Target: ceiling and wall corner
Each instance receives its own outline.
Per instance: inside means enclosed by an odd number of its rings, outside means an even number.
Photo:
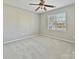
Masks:
[[[44,11],[40,9],[41,10],[35,11],[35,9],[39,6],[32,6],[28,4],[31,3],[39,3],[39,0],[4,0],[4,2],[3,0],[4,4],[6,4],[17,7],[18,8],[20,8],[31,11],[35,13],[43,13]],[[57,7],[53,8],[46,7],[47,9],[47,11],[53,10],[59,8],[72,4],[76,3],[75,2],[75,0],[45,0],[45,4],[53,5]]]

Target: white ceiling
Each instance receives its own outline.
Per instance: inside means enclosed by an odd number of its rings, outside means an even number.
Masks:
[[[39,0],[5,0],[3,1],[5,5],[6,4],[11,5],[16,7],[25,9],[36,13],[40,13],[45,12],[43,10],[35,11],[35,9],[39,6],[33,6],[28,4],[31,3],[39,3]],[[76,2],[73,0],[43,0],[46,1],[45,4],[53,5],[57,6],[55,8],[51,8],[47,7],[48,12],[49,11],[57,8],[63,7],[74,3]]]

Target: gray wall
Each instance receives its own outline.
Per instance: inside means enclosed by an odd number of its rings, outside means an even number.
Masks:
[[[61,38],[65,38],[63,39],[73,41],[75,40],[74,35],[75,37],[75,5],[73,3],[72,5],[66,6],[65,7],[54,10],[46,12],[47,13],[42,13],[41,16],[41,32],[42,34],[46,34],[47,36],[47,34],[53,36]],[[47,19],[47,15],[50,15],[55,13],[64,12],[62,11],[66,12],[67,16],[67,31],[65,32],[54,31],[52,30],[48,30],[48,26],[47,28],[48,24]]]
[[[39,15],[35,13],[33,13],[29,11],[17,8],[18,7],[9,6],[11,5],[4,4],[4,11],[3,9],[4,15],[4,21],[3,19],[4,25],[3,23],[4,31],[4,38],[3,36],[4,40],[2,41],[7,41],[16,40],[18,38],[26,37],[30,35],[34,35],[39,33]]]
[[[3,9],[4,13],[4,25],[3,23],[4,31],[4,41],[15,40],[13,39],[20,38],[26,36],[40,33],[41,34],[45,34],[46,36],[46,34],[56,37],[61,38],[65,38],[67,40],[74,41],[75,40],[74,35],[75,37],[75,14],[74,10],[75,12],[75,8],[74,4],[61,8],[46,12],[47,13],[43,13],[39,15],[26,10],[23,10],[12,6],[6,5],[4,3],[4,11]],[[48,15],[61,12],[64,11],[67,13],[67,31],[65,32],[54,31],[52,30],[53,31],[48,30],[48,29],[47,25],[48,27],[47,16]]]

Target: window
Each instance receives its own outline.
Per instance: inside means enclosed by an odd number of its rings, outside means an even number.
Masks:
[[[53,30],[62,31],[66,31],[66,13],[65,12],[61,12],[61,13],[54,14],[52,15],[48,15],[48,30]]]

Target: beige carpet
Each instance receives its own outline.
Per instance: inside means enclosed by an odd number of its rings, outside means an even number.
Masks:
[[[74,56],[74,44],[65,42],[63,41],[52,39],[51,39],[47,37],[41,36],[39,36],[31,39],[27,39],[18,41],[4,45],[4,59],[75,59]]]

